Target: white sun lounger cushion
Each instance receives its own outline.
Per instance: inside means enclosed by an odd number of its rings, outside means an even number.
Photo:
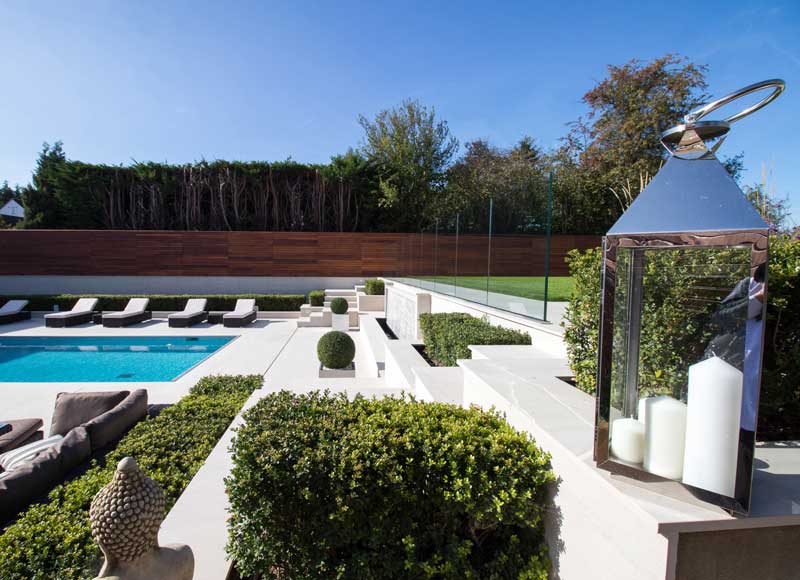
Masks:
[[[8,300],[0,309],[0,314],[7,314],[19,312],[28,304],[28,300]]]

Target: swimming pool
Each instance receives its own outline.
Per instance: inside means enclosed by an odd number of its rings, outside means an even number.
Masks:
[[[149,382],[172,381],[191,368],[204,360],[235,338],[231,336],[197,337],[174,336],[164,337],[86,337],[0,337],[0,382]]]

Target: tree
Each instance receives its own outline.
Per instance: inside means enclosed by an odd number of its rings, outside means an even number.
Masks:
[[[579,119],[571,133],[589,138],[585,148],[580,152],[581,162],[590,171],[601,177],[607,185],[637,180],[640,174],[655,174],[666,153],[660,143],[660,133],[681,122],[684,115],[707,100],[705,75],[707,67],[694,64],[684,58],[669,54],[648,63],[633,60],[620,67],[608,66],[609,76],[584,95],[583,100],[590,108],[586,119]]]
[[[705,66],[693,64],[684,58],[669,54],[648,63],[632,60],[621,66],[609,65],[608,76],[584,95],[583,101],[589,108],[588,114],[571,125],[569,133],[562,141],[562,146],[548,156],[548,161],[556,176],[554,196],[554,231],[590,233],[604,233],[623,211],[618,196],[624,187],[632,193],[631,202],[638,192],[638,186],[656,173],[665,158],[666,152],[660,142],[660,133],[682,121],[682,116],[706,100]],[[729,168],[736,170],[736,162]]]
[[[57,194],[58,174],[60,168],[66,161],[61,140],[51,146],[45,142],[39,156],[33,178],[33,187],[26,188],[22,197],[25,210],[24,228],[56,228],[63,227],[61,217],[61,210]]]
[[[392,226],[397,231],[416,230],[425,214],[441,194],[446,182],[446,171],[459,146],[457,139],[452,136],[446,121],[436,121],[434,109],[425,107],[417,101],[406,100],[398,107],[381,111],[372,121],[361,115],[359,121],[365,133],[361,151],[375,170],[378,177],[378,194],[380,206],[392,210],[393,217]]]
[[[462,222],[467,230],[488,231],[488,200],[493,199],[493,231],[497,233],[521,233],[541,230],[546,222],[546,178],[541,165],[542,153],[531,138],[525,136],[515,147],[505,150],[494,146],[483,140],[477,140],[467,144],[465,153],[448,171],[447,195],[437,209],[439,214],[446,216],[462,212]]]
[[[771,230],[776,233],[781,232],[786,232],[789,228],[787,223],[790,213],[790,208],[788,199],[777,199],[766,192],[766,187],[764,183],[748,185],[744,187],[744,193],[758,211]]]

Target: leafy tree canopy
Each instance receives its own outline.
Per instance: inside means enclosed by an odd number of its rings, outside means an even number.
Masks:
[[[361,151],[375,169],[379,178],[380,206],[394,209],[398,216],[397,223],[402,227],[412,227],[418,224],[420,216],[435,202],[446,184],[446,171],[459,147],[458,139],[451,135],[447,122],[436,119],[435,110],[422,105],[418,101],[406,100],[398,107],[381,111],[371,120],[362,115],[358,120],[365,133]]]

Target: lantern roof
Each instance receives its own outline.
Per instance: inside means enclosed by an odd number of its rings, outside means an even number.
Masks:
[[[704,158],[688,159],[672,156],[611,228],[607,235],[745,230],[764,230],[769,228],[752,204],[745,196],[723,165],[711,154]]]

